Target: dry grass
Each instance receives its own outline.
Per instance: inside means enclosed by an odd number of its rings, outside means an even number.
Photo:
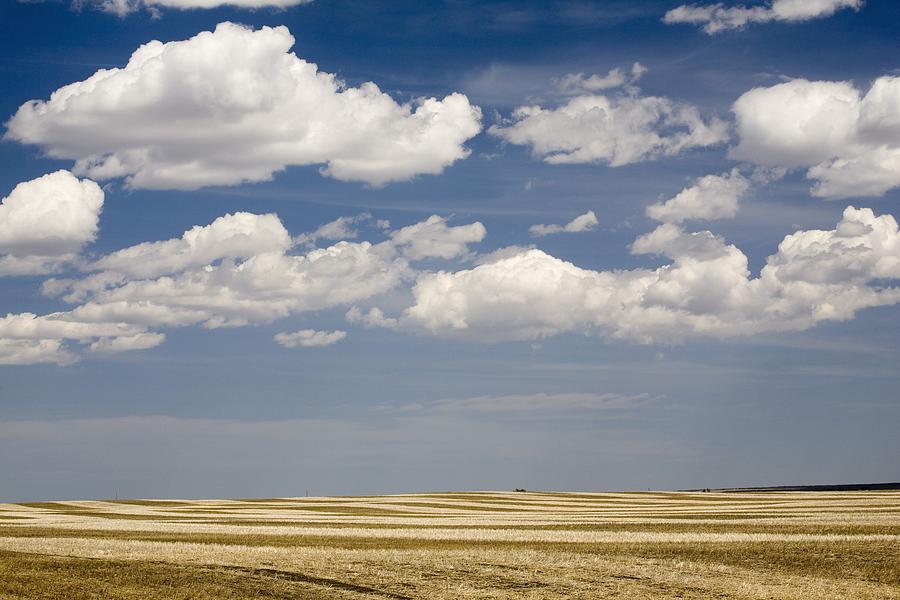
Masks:
[[[0,505],[0,598],[444,598],[695,598],[900,599],[900,492],[634,493],[579,494],[482,492],[360,497],[198,501],[177,500],[81,501]]]

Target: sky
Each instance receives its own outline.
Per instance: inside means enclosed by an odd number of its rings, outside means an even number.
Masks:
[[[126,497],[256,497],[490,489],[629,490],[897,481],[900,450],[900,318],[900,70],[896,41],[900,5],[889,0],[786,0],[683,4],[676,1],[550,1],[168,0],[46,0],[0,4],[0,448],[0,501]]]

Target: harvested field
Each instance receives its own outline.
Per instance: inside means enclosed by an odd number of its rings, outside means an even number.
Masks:
[[[900,491],[852,491],[848,492],[638,493],[444,493],[389,496],[242,500],[138,500],[42,502],[0,505],[0,598],[570,598],[719,598],[900,599]]]

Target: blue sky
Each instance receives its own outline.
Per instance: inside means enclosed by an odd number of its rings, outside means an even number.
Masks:
[[[252,496],[371,493],[456,489],[644,489],[897,480],[900,239],[895,221],[900,190],[900,99],[896,39],[900,7],[887,0],[835,0],[832,12],[781,18],[779,4],[749,2],[769,15],[708,34],[716,14],[695,24],[663,21],[679,2],[365,2],[318,0],[286,7],[179,9],[179,1],[132,3],[127,14],[50,0],[0,6],[0,111],[6,120],[0,154],[0,310],[0,431],[0,500],[127,496]],[[68,103],[50,99],[53,91],[127,64],[135,49],[155,39],[171,50]],[[306,104],[302,95],[321,81],[289,72],[291,53],[344,82]],[[347,334],[329,345],[285,347],[272,338],[300,331]],[[351,257],[300,276],[295,270],[316,247]],[[539,237],[528,232],[536,224],[564,225],[590,210],[597,223]],[[194,226],[210,236],[207,246],[137,244],[179,239]],[[78,299],[50,293],[46,280],[89,286]],[[435,98],[443,125],[415,118],[422,98]],[[350,219],[311,245],[297,238],[339,218]],[[367,81],[378,85],[377,104],[347,98]],[[648,207],[678,198],[665,219],[648,217]],[[258,215],[212,227],[217,218],[238,213]],[[118,278],[106,288],[87,285],[100,276]],[[210,31],[207,48],[189,40]],[[291,35],[291,49],[270,49]],[[436,227],[415,227],[436,214]],[[872,210],[847,216],[846,206]]]

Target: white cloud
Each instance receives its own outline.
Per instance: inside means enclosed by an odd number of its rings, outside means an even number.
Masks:
[[[576,217],[565,225],[551,224],[552,225],[539,224],[531,226],[529,230],[532,236],[539,237],[559,233],[574,233],[590,231],[594,229],[599,222],[594,212],[590,210],[585,213]]]
[[[94,352],[110,354],[131,351],[149,349],[161,345],[165,340],[165,334],[157,333],[139,333],[134,335],[114,337],[103,337],[90,344],[90,350]]]
[[[60,365],[66,365],[75,361],[76,357],[64,349],[61,340],[25,340],[0,338],[0,365],[20,365],[50,363]]]
[[[92,270],[110,271],[131,277],[144,278],[179,272],[192,267],[201,267],[222,259],[245,258],[269,252],[282,253],[288,250],[292,244],[290,236],[275,213],[260,215],[242,212],[219,217],[208,226],[196,226],[185,232],[181,238],[158,242],[146,242],[110,254],[98,260],[91,266]]]
[[[42,340],[44,351],[53,350],[48,346],[55,343],[61,350],[66,340],[90,345],[90,351],[107,353],[150,348],[162,343],[165,335],[147,331],[148,328],[200,325],[208,328],[231,327],[270,322],[300,312],[318,310],[360,301],[395,287],[408,275],[409,269],[404,259],[397,257],[390,247],[376,247],[367,242],[355,244],[340,242],[334,246],[297,256],[274,252],[258,254],[239,262],[232,259],[223,260],[219,264],[188,268],[177,273],[144,279],[134,279],[116,274],[108,279],[105,272],[79,280],[58,280],[44,290],[81,303],[69,311],[40,316],[30,313],[12,314],[0,320],[0,339],[8,355],[4,362],[28,362],[30,356],[45,362],[35,345]],[[73,355],[65,353],[66,362],[71,362]],[[16,348],[23,351],[17,359]]]
[[[141,348],[140,341],[147,347],[148,340],[160,336],[145,333],[142,326],[128,323],[107,321],[90,322],[80,320],[71,313],[59,312],[41,316],[31,313],[9,314],[0,319],[0,365],[51,363],[66,365],[77,361],[78,357],[66,348],[65,341],[86,343],[99,338],[100,347],[108,347],[110,351],[118,352]]]
[[[335,240],[341,240],[352,239],[358,237],[359,233],[353,226],[359,221],[359,217],[340,217],[319,227],[314,231],[298,236],[295,241],[299,244],[313,246],[318,239]]]
[[[145,349],[162,343],[165,335],[152,329],[190,326],[231,327],[270,322],[298,313],[350,305],[346,321],[367,326],[477,341],[536,340],[570,331],[641,343],[675,343],[694,336],[726,337],[805,329],[825,320],[850,320],[859,309],[900,303],[900,290],[885,283],[900,278],[900,232],[892,215],[877,216],[869,209],[848,208],[834,230],[798,231],[786,237],[758,275],[751,275],[745,253],[709,231],[688,232],[670,221],[633,241],[632,253],[667,256],[670,261],[656,268],[598,271],[582,268],[533,248],[508,247],[483,256],[474,267],[455,271],[414,271],[406,261],[427,257],[469,258],[468,244],[485,237],[481,223],[450,227],[438,216],[391,233],[391,239],[379,244],[342,241],[329,247],[294,255],[289,234],[275,215],[230,214],[172,240],[130,247],[101,258],[87,268],[114,267],[69,280],[49,280],[44,291],[76,305],[70,310],[46,315],[10,314],[0,320],[0,364],[43,362],[66,364],[77,359],[78,344],[98,353]],[[397,288],[414,277],[410,305],[395,317],[376,307],[364,312],[353,305]],[[275,336],[284,345],[319,345],[341,339],[346,333],[307,330]]]
[[[716,145],[728,141],[728,126],[716,117],[705,121],[696,107],[660,97],[638,95],[636,88],[629,88],[623,93],[612,96],[586,94],[573,97],[560,107],[523,106],[516,109],[509,125],[493,125],[488,131],[512,144],[530,146],[534,155],[551,164],[590,163],[604,162],[614,167],[647,160],[663,155],[675,155],[686,149]]]
[[[274,339],[277,343],[286,348],[307,347],[319,347],[332,345],[344,339],[348,334],[344,331],[338,330],[329,332],[308,329],[290,333],[279,333],[274,336]]]
[[[340,242],[328,248],[314,250],[305,255],[291,255],[274,252],[256,254],[242,261],[224,260],[216,265],[208,265],[148,279],[123,279],[112,283],[101,279],[91,288],[93,281],[59,282],[47,291],[59,294],[68,292],[71,299],[89,301],[74,311],[79,317],[103,320],[118,319],[151,325],[179,326],[197,324],[210,328],[243,326],[252,323],[266,323],[300,312],[318,310],[356,302],[386,291],[398,285],[408,273],[408,265],[389,249],[367,243]]]
[[[347,322],[361,325],[366,328],[373,328],[377,327],[384,328],[395,328],[398,322],[397,319],[390,318],[386,318],[383,311],[379,308],[375,307],[364,313],[359,307],[353,306],[348,311],[345,316]]]
[[[648,254],[666,256],[673,259],[688,257],[695,260],[711,260],[727,256],[730,248],[721,237],[707,231],[686,233],[680,226],[670,223],[664,223],[652,231],[638,237],[631,246],[632,253],[637,255]]]
[[[74,318],[68,313],[60,312],[42,316],[31,313],[8,314],[0,320],[0,339],[21,339],[25,340],[54,339],[86,340],[92,338],[104,336],[112,337],[133,335],[141,331],[142,327],[120,322],[85,322]]]
[[[211,225],[194,227],[179,238],[136,245],[105,256],[84,268],[97,270],[81,278],[47,280],[43,293],[78,305],[68,311],[41,316],[28,313],[0,319],[0,339],[36,340],[41,339],[71,340],[86,344],[95,352],[115,352],[153,347],[163,342],[164,336],[147,328],[199,326],[209,328],[242,326],[255,323],[266,323],[297,313],[352,304],[393,289],[413,274],[401,250],[417,249],[411,254],[435,256],[453,247],[453,256],[466,249],[466,240],[484,227],[447,227],[441,219],[425,221],[428,226],[404,236],[400,243],[343,242],[297,255],[291,254],[292,240],[276,215],[238,213],[217,218]],[[318,333],[312,343],[320,341]]]
[[[473,262],[477,265],[486,264],[521,254],[536,247],[534,244],[525,246],[517,245],[507,246],[487,253],[478,255]]]
[[[624,85],[627,80],[625,73],[620,68],[614,68],[605,76],[594,74],[587,76],[580,72],[576,73],[568,74],[561,78],[558,84],[560,91],[564,93],[579,93],[585,91],[590,92],[616,88]]]
[[[7,197],[0,202],[0,276],[50,273],[76,260],[84,245],[95,240],[104,198],[103,190],[91,180],[80,180],[67,171],[61,170],[17,185]]]
[[[864,97],[850,82],[834,82],[795,80],[765,88],[755,88],[742,95],[733,105],[740,142],[730,151],[733,158],[750,161],[764,166],[809,167],[806,176],[816,182],[811,191],[813,195],[828,198],[879,196],[900,185],[900,77],[885,76],[876,80]]]
[[[266,323],[298,313],[349,305],[391,290],[414,275],[407,261],[428,258],[457,258],[470,256],[468,245],[482,240],[486,232],[481,222],[450,227],[439,215],[390,233],[390,239],[379,244],[342,241],[325,248],[292,255],[293,239],[275,214],[234,213],[218,218],[208,225],[193,227],[177,238],[127,247],[81,266],[88,272],[84,277],[46,280],[43,293],[77,305],[70,310],[41,316],[32,313],[12,314],[0,320],[0,339],[4,343],[4,362],[71,362],[76,357],[64,343],[85,344],[92,352],[109,353],[149,348],[162,344],[166,336],[148,329],[193,326],[214,328]],[[279,344],[320,345],[337,341],[346,333],[306,331],[278,335]],[[318,231],[328,236],[344,225],[331,223]],[[374,224],[381,228],[389,225],[379,220]],[[371,220],[369,214],[358,219]]]
[[[860,95],[850,82],[815,82],[797,79],[770,87],[755,88],[745,93],[734,103],[733,110],[735,114],[739,144],[730,152],[733,158],[770,166],[797,167],[814,165],[834,157],[848,149],[857,129],[859,119]]]
[[[593,92],[621,87],[627,84],[632,84],[638,81],[647,71],[646,67],[637,62],[633,64],[629,75],[617,67],[611,70],[604,77],[596,74],[586,76],[580,72],[566,75],[559,80],[558,85],[561,92],[565,94],[578,94],[586,92]]]
[[[727,30],[742,29],[752,23],[764,23],[776,21],[787,22],[798,22],[827,17],[842,9],[851,8],[858,11],[863,5],[865,0],[774,0],[768,4],[751,6],[735,6],[727,7],[721,3],[702,5],[698,4],[682,5],[668,11],[663,18],[664,22],[670,24],[691,24],[701,26],[705,33],[714,34]]]
[[[445,219],[437,216],[390,233],[392,238],[379,244],[341,241],[329,247],[294,255],[292,238],[275,214],[235,213],[218,218],[209,225],[193,227],[178,238],[140,244],[108,254],[83,268],[94,271],[80,278],[46,280],[43,293],[78,305],[68,311],[45,316],[29,314],[11,315],[0,322],[0,339],[45,339],[72,340],[89,345],[92,351],[105,353],[148,348],[162,343],[165,337],[147,328],[202,326],[207,328],[232,327],[271,322],[294,314],[352,304],[391,290],[414,275],[407,261],[428,258],[457,258],[469,255],[468,244],[482,240],[486,229],[479,223],[448,227]],[[312,345],[336,341],[346,333],[308,331],[278,335],[279,344]],[[377,227],[387,227],[387,222],[376,221]]]
[[[700,178],[691,186],[684,189],[671,199],[647,207],[646,213],[648,217],[658,221],[674,223],[680,223],[687,220],[714,220],[734,217],[737,213],[740,199],[750,190],[750,181],[735,168],[731,172],[720,175],[708,175]]]
[[[412,291],[414,302],[391,325],[398,329],[478,341],[533,340],[566,332],[577,332],[646,343],[670,343],[694,336],[730,337],[770,331],[803,330],[825,320],[848,320],[860,309],[900,302],[900,288],[884,287],[879,282],[900,278],[900,234],[892,215],[875,216],[871,210],[849,207],[833,231],[799,231],[785,238],[757,277],[751,276],[746,255],[710,232],[686,233],[674,224],[666,224],[635,241],[632,252],[665,254],[673,261],[658,268],[626,271],[591,271],[532,249],[463,271],[421,274]]]
[[[342,216],[328,223],[322,225],[313,231],[299,235],[294,240],[296,244],[313,248],[319,239],[331,240],[342,240],[353,239],[359,237],[359,231],[356,227],[361,224],[373,221],[372,215],[366,212],[353,216]],[[379,219],[374,221],[375,226],[382,230],[390,227],[389,221]]]
[[[448,259],[464,257],[469,254],[468,244],[475,243],[482,241],[486,234],[486,228],[479,222],[458,226],[448,226],[445,218],[433,214],[426,220],[400,229],[392,232],[390,237],[393,245],[401,249],[404,256],[411,260],[421,260],[427,258],[437,258]]]
[[[144,8],[152,11],[164,8],[185,10],[192,9],[209,9],[227,6],[250,9],[267,8],[285,8],[309,3],[313,0],[73,0],[73,5],[77,7],[87,3],[103,11],[115,14],[122,17]]]
[[[414,303],[401,316],[401,325],[413,330],[420,329],[440,336],[459,337],[482,341],[538,339],[567,331],[577,330],[589,321],[590,289],[601,284],[602,274],[584,270],[535,249],[467,270],[423,274],[413,288]]]
[[[844,211],[843,219],[834,230],[818,230],[800,231],[787,236],[779,246],[778,253],[769,258],[767,268],[782,282],[802,282],[810,284],[825,284],[840,281],[861,285],[873,279],[887,280],[900,278],[900,239],[896,222],[891,215],[875,216],[870,208],[857,209],[850,207]]]
[[[203,32],[187,40],[166,43],[152,41],[136,49],[125,68],[101,69],[87,79],[55,90],[49,100],[25,102],[7,123],[7,139],[41,146],[49,157],[75,160],[74,172],[97,179],[124,178],[129,188],[194,189],[211,185],[227,185],[266,180],[287,166],[322,164],[325,176],[377,185],[409,179],[419,174],[436,174],[470,153],[462,144],[480,131],[480,110],[457,92],[442,99],[426,98],[401,106],[371,82],[350,88],[289,51],[295,40],[286,27],[264,27],[256,31],[231,23],[222,23],[212,32]]]

